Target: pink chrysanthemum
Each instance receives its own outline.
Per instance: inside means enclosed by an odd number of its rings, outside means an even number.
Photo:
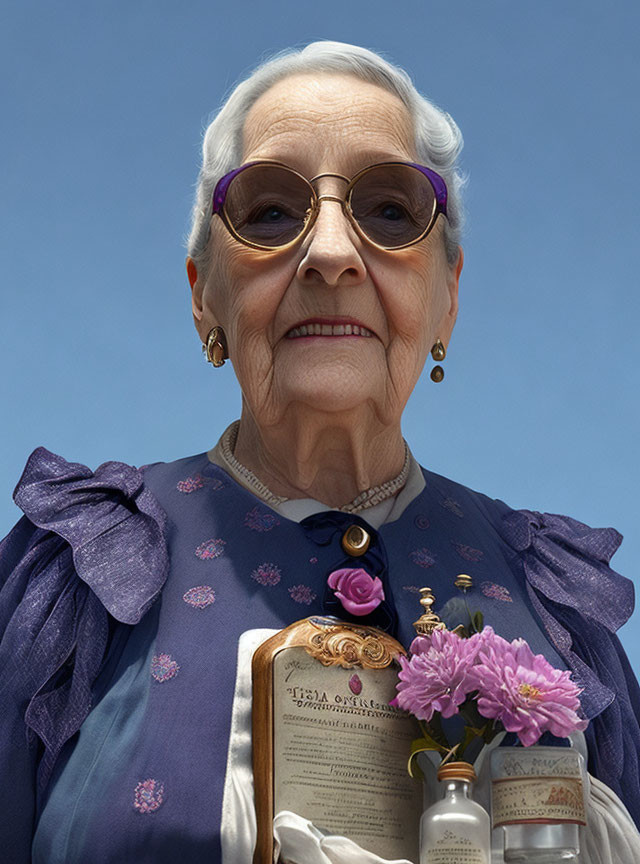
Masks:
[[[460,706],[474,687],[470,686],[468,676],[481,643],[477,638],[463,639],[451,632],[437,629],[430,637],[416,637],[411,646],[412,657],[409,661],[403,657],[399,658],[402,669],[399,673],[398,694],[391,704],[413,713],[418,719],[430,721],[435,711],[447,718],[457,714]]]
[[[478,691],[477,702],[479,712],[485,717],[499,721],[507,731],[516,733],[524,746],[534,745],[546,730],[558,737],[565,737],[573,732],[586,729],[587,722],[578,716],[580,689],[570,679],[570,672],[556,669],[541,655],[534,655],[526,641],[520,638],[510,643],[500,637],[488,626],[480,635],[485,637],[479,647],[475,666],[468,672],[467,681]]]

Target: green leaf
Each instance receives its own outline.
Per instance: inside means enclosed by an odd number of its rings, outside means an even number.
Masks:
[[[441,745],[433,738],[426,734],[424,737],[414,740],[411,745],[411,749],[407,767],[409,775],[413,778],[417,777],[422,779],[423,775],[417,763],[414,764],[415,758],[419,753],[430,751],[435,751],[445,755],[448,751],[448,748]]]
[[[472,616],[472,622],[473,626],[477,632],[481,632],[484,626],[484,621],[482,612],[478,611]]]

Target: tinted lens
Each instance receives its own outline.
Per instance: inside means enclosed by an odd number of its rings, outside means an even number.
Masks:
[[[286,168],[262,164],[249,167],[239,173],[230,184],[225,201],[225,213],[238,235],[247,240],[262,246],[275,247],[286,244],[295,239],[303,230],[311,204],[311,187],[304,179]]]
[[[421,236],[432,222],[436,207],[435,192],[428,178],[417,169],[407,165],[388,165],[373,168],[362,175],[353,185],[349,200],[353,215],[364,233],[374,242],[382,246],[391,248],[409,243]]]

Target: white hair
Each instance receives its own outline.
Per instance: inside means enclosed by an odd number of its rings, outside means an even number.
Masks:
[[[249,110],[261,95],[281,79],[294,74],[331,72],[348,73],[368,82],[379,85],[399,97],[406,106],[413,120],[416,151],[420,162],[440,174],[446,182],[448,192],[447,215],[444,234],[448,260],[452,266],[457,260],[463,217],[461,193],[465,181],[457,165],[457,159],[463,144],[461,132],[452,118],[417,91],[407,73],[371,50],[350,44],[331,41],[316,41],[299,50],[289,49],[279,53],[261,64],[244,80],[235,87],[205,132],[203,144],[203,157],[192,215],[192,225],[187,246],[189,255],[197,265],[206,266],[213,192],[219,179],[241,164],[244,124]]]

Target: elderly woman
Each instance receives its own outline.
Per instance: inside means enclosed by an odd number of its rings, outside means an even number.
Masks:
[[[582,688],[592,788],[592,850],[610,843],[609,860],[637,835],[623,804],[640,819],[638,687],[614,632],[633,611],[633,585],[607,567],[621,537],[612,529],[593,530],[569,518],[516,510],[418,466],[401,434],[402,412],[430,354],[437,362],[430,375],[438,383],[458,310],[458,282],[462,271],[460,177],[455,165],[462,139],[453,120],[416,92],[407,75],[367,49],[323,41],[267,62],[236,88],[207,131],[187,264],[195,326],[212,366],[231,361],[242,391],[242,415],[210,450],[172,462],[135,467],[107,461],[94,472],[39,447],[31,454],[13,496],[25,515],[2,543],[1,656],[3,702],[0,717],[3,862],[65,864],[139,861],[249,863],[256,826],[251,803],[251,771],[237,742],[249,709],[233,699],[239,677],[246,676],[251,654],[237,648],[248,631],[279,629],[309,614],[326,613],[386,629],[408,646],[418,609],[415,592],[428,581],[442,607],[457,594],[453,581],[462,569],[473,576],[472,604],[504,638],[522,637],[558,667],[571,669]],[[366,580],[354,602],[343,605],[329,574],[342,567],[362,568]],[[370,546],[363,556],[342,543],[354,524],[368,533]]]

